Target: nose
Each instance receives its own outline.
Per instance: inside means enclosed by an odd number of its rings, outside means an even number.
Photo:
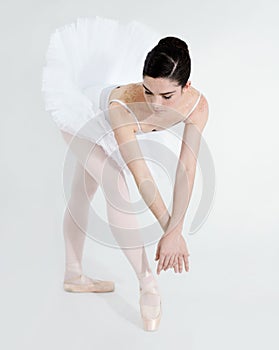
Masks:
[[[153,107],[154,109],[159,108],[160,108],[160,105],[162,105],[162,100],[160,96],[153,96],[152,99],[152,104],[154,104]]]

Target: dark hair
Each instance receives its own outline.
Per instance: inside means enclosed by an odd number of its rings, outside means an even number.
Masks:
[[[184,41],[176,37],[166,37],[161,39],[155,47],[148,53],[144,62],[143,76],[149,76],[155,78],[167,78],[178,83],[179,86],[183,87],[187,82],[189,78],[191,70],[191,61],[189,53],[188,46]]]

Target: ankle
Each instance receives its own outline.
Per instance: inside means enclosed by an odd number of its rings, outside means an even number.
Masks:
[[[79,279],[80,277],[81,279],[81,274],[75,274],[77,273],[73,274],[72,273],[68,274],[70,273],[65,273],[64,276],[64,281],[74,281]]]
[[[146,270],[139,273],[137,273],[137,276],[139,280],[140,280],[151,275],[152,275],[152,270],[150,268],[146,269]]]
[[[157,281],[155,277],[152,272],[153,271],[146,271],[146,272],[141,274],[138,276],[139,282],[139,286],[141,290],[155,290],[159,292]]]
[[[82,267],[80,263],[67,263],[65,267],[64,280],[70,280],[75,279],[82,275]]]
[[[74,280],[80,278],[82,275],[82,271],[65,271],[64,275],[64,279],[65,281],[70,280]]]

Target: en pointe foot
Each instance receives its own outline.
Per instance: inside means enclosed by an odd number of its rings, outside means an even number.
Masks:
[[[162,310],[161,299],[157,283],[152,273],[148,271],[145,276],[140,280],[140,301],[139,299],[140,307],[140,311],[143,323],[143,327],[145,331],[156,331],[159,327],[162,314]]]
[[[110,292],[114,291],[115,287],[114,282],[112,281],[108,281],[93,279],[82,274],[77,277],[70,279],[64,280],[63,285],[64,290],[68,292],[100,292],[98,293]]]

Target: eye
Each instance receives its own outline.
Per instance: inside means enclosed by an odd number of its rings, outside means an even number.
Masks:
[[[163,96],[164,99],[169,99],[173,96],[172,95],[170,96],[166,97],[168,96]],[[153,95],[151,93],[145,90],[144,93],[148,95]]]

